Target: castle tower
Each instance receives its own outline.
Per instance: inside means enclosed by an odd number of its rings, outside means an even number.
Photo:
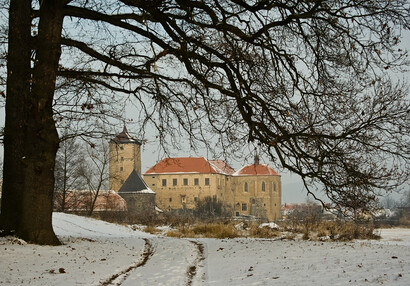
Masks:
[[[117,192],[121,187],[126,180],[134,169],[136,170],[137,174],[141,174],[141,154],[140,150],[141,142],[131,137],[127,130],[127,129],[124,125],[123,131],[114,138],[110,140],[109,145],[109,151],[110,155],[109,162],[109,188]]]

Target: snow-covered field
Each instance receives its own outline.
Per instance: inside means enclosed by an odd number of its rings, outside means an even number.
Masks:
[[[154,236],[125,227],[87,218],[59,213],[55,213],[53,217],[54,229],[65,245],[55,247],[31,245],[13,238],[0,238],[0,285],[200,285],[388,285],[410,285],[410,229],[387,229],[381,231],[382,239],[378,241],[357,241],[345,243],[254,239],[181,239]]]

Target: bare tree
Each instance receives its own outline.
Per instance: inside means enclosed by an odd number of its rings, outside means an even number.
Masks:
[[[227,154],[240,149],[246,144],[260,144],[260,148],[281,166],[301,176],[313,197],[321,190],[339,207],[370,209],[379,191],[395,189],[409,178],[409,108],[407,83],[388,78],[387,71],[399,72],[408,65],[406,51],[400,48],[400,31],[409,29],[409,2],[404,0],[364,1],[347,0],[285,1],[269,0],[263,1],[133,0],[103,1],[61,0],[51,1],[11,0],[9,11],[8,64],[5,135],[4,181],[1,224],[5,231],[16,230],[19,236],[37,243],[58,243],[51,229],[51,207],[55,154],[58,144],[53,106],[60,95],[56,87],[69,96],[73,89],[80,96],[76,100],[83,109],[100,114],[98,100],[134,96],[139,104],[140,124],[157,128],[157,140],[164,145],[178,145],[178,137],[186,137],[194,148],[200,141],[208,147],[220,146]],[[318,182],[322,189],[315,190]]]
[[[102,190],[108,190],[109,170],[109,148],[107,142],[101,139],[101,142],[92,145],[86,146],[86,150],[84,158],[79,167],[78,172],[79,177],[83,180],[85,184],[83,188],[89,193],[89,199],[86,201],[89,203],[88,210],[88,215],[91,216],[95,208],[97,199],[99,196]]]
[[[85,155],[81,150],[80,144],[76,142],[75,138],[62,141],[56,157],[55,176],[54,204],[54,208],[59,211],[63,212],[70,208],[77,202],[71,202],[70,199],[75,199],[75,196],[70,196],[71,192],[81,189],[82,179],[79,174],[80,163],[83,162]]]

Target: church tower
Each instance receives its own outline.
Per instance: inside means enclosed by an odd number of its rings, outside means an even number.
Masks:
[[[114,138],[110,140],[109,145],[109,156],[110,154],[109,163],[109,188],[117,192],[121,187],[134,169],[136,170],[137,174],[141,175],[141,154],[140,150],[141,142],[131,137],[127,130],[127,129],[124,125],[123,131]]]

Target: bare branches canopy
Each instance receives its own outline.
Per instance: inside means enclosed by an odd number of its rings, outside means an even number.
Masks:
[[[85,81],[110,90],[134,94],[141,104],[141,122],[151,122],[157,129],[161,140],[176,130],[193,140],[209,141],[210,133],[220,135],[211,140],[228,152],[249,141],[255,142],[283,167],[300,175],[308,186],[315,182],[324,185],[324,191],[333,202],[350,207],[362,207],[374,200],[377,190],[392,190],[408,179],[409,142],[409,107],[407,82],[390,78],[387,71],[399,72],[408,67],[407,51],[400,45],[401,32],[409,29],[409,1],[148,1],[123,0],[102,4],[97,1],[82,3],[73,2],[65,8],[65,22],[70,29],[66,29],[62,41],[64,51],[81,54],[72,65],[61,67],[59,75],[67,79]]]

